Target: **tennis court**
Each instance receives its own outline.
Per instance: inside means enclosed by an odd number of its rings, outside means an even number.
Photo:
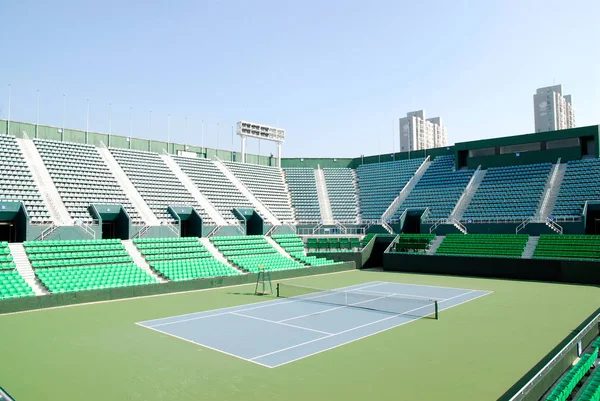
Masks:
[[[367,337],[422,318],[431,319],[430,324],[435,325],[436,308],[443,311],[491,293],[487,291],[456,288],[394,283],[376,281],[332,290],[324,290],[286,284],[279,284],[280,298],[263,302],[136,323],[141,326],[266,367],[273,368]]]

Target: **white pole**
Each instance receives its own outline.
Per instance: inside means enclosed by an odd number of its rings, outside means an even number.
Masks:
[[[11,109],[11,84],[9,84],[8,93],[8,110],[7,129],[7,134],[11,135],[10,134],[10,127]]]
[[[201,145],[202,151],[204,154],[204,135],[203,120],[201,120]]]
[[[152,126],[152,110],[150,110],[149,113],[149,137],[151,140],[152,136],[152,130],[151,132]]]
[[[282,144],[281,142],[277,142],[278,160],[278,167],[281,168],[281,160],[282,148]]]
[[[185,150],[187,150],[187,117],[185,117],[184,126],[184,140]]]
[[[89,98],[87,98],[86,101],[86,137],[89,132]]]
[[[112,133],[112,103],[109,103],[109,135],[113,134]]]
[[[170,143],[171,133],[171,117],[169,113],[168,116],[168,137],[167,142]]]
[[[220,127],[218,122],[217,125],[217,139],[216,137],[217,141],[216,150],[217,157],[218,157],[219,141],[219,129]]]
[[[133,130],[132,125],[132,107],[130,107],[130,140],[132,136],[132,128]]]
[[[241,136],[241,139],[242,163],[245,163],[246,144],[246,136]]]
[[[38,135],[39,119],[39,113],[40,95],[40,91],[38,88],[37,92],[37,96],[36,115],[36,125],[35,136],[37,139]]]
[[[65,123],[66,109],[66,94],[63,94],[63,111],[62,126],[62,130],[64,134]]]

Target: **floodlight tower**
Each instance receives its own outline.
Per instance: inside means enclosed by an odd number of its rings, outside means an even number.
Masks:
[[[260,124],[253,123],[245,121],[239,121],[237,124],[237,133],[241,138],[242,163],[246,161],[246,139],[249,137],[271,141],[277,143],[277,149],[278,167],[281,167],[281,152],[282,144],[285,140],[285,130],[283,129]]]

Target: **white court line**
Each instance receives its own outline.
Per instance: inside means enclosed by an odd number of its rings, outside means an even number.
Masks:
[[[275,351],[252,358],[250,359],[253,360],[279,353],[302,346],[336,336],[350,332],[354,331],[361,328],[366,327],[401,316],[415,311],[426,307],[431,305],[426,305],[402,313],[394,315],[381,319],[365,324],[348,329],[328,336],[312,340],[292,346],[288,347]],[[454,297],[446,299],[444,302],[463,296],[467,295],[478,290],[473,290],[466,293],[463,293]],[[356,341],[356,339],[351,341]]]
[[[126,298],[122,298],[109,300],[97,301],[51,307],[34,309],[5,313],[0,312],[0,317],[28,313],[59,309],[93,305],[118,302],[130,301],[157,297],[177,295],[209,291],[252,285],[255,285],[252,283],[247,283],[225,286],[219,286],[193,290],[181,291],[141,296],[137,296]],[[309,277],[317,277],[344,273],[359,272],[358,268],[353,270],[344,270],[342,271],[304,276],[293,277],[279,280],[280,282],[306,278]],[[202,312],[195,312],[187,314],[188,315]],[[167,319],[165,318],[159,318],[154,320]],[[222,277],[214,277],[215,280]],[[140,324],[144,322],[136,322]]]
[[[283,322],[296,319],[307,317],[324,313],[328,313],[328,312],[344,308],[352,307],[358,305],[365,303],[387,298],[397,294],[388,294],[386,295],[358,302],[345,305],[341,305],[333,308],[307,314],[286,319],[281,320],[277,322]],[[429,306],[430,305],[426,305],[422,307]],[[308,299],[307,297],[302,299]],[[387,311],[381,311],[385,313]],[[379,293],[382,294],[387,294],[385,293]],[[391,311],[387,313],[392,313]]]
[[[385,284],[400,285],[415,286],[424,287],[437,288],[448,289],[466,291],[486,291],[484,290],[471,289],[454,287],[438,286],[433,285],[417,284],[408,283],[388,282],[384,282]],[[407,272],[400,272],[402,273],[411,274],[413,273]]]
[[[146,327],[157,327],[196,320],[225,315],[234,312],[242,312],[270,307],[299,302],[300,300],[313,299],[330,295],[332,294],[328,293],[328,294],[320,295],[308,298],[294,299],[291,298],[282,300],[278,299],[270,301],[263,302],[256,306],[248,308],[244,308],[233,311],[225,311],[236,307],[231,307],[213,310],[215,311],[222,310],[225,312],[217,313],[194,317],[186,319],[176,320],[157,324],[150,326],[143,325]],[[360,288],[370,288],[381,284],[379,283]],[[210,313],[211,311],[205,312],[197,312],[193,314],[204,313]],[[157,319],[153,320],[162,320],[171,319],[169,318]],[[140,323],[146,323],[144,322],[137,322]],[[146,321],[149,322],[153,321]]]
[[[345,291],[340,291],[343,292],[360,293],[371,294],[384,294],[390,296],[394,296],[410,298],[418,298],[430,300],[436,300],[441,301],[447,299],[445,298],[438,298],[427,296],[423,296],[408,294],[388,292],[376,291],[363,291],[363,289],[359,289],[355,290]]]
[[[267,304],[280,305],[278,304],[288,303],[281,299],[275,299],[271,300],[253,303],[236,305],[227,307],[210,310],[189,313],[185,314],[177,315],[138,322],[137,323],[143,324],[162,320],[166,320],[180,317],[196,315],[202,315],[209,314],[213,312],[229,310],[237,308],[242,308],[248,305],[262,305],[267,306]],[[370,285],[364,288],[369,288],[372,286],[380,285],[386,282],[369,282],[365,283],[361,283],[341,288],[346,289],[373,283],[380,283],[378,284]],[[241,286],[249,284],[239,284],[241,285],[230,286],[233,287]],[[210,289],[226,288],[229,287],[219,287]],[[246,310],[248,309],[241,309],[238,311]],[[201,317],[210,317],[208,316],[198,316]],[[331,273],[329,274],[334,274],[339,272]]]
[[[152,328],[153,327],[144,326],[138,323],[134,323],[137,325],[144,328],[150,329],[159,333],[163,334],[197,345],[211,350],[220,352],[225,354],[248,362],[252,362],[257,364],[268,368],[272,368],[271,366],[260,363],[231,353],[229,353],[220,349],[215,348],[190,340],[186,338],[182,337],[166,332]]]
[[[274,368],[288,364],[329,350],[334,349],[347,344],[378,334],[415,321],[421,319],[416,317],[411,320],[406,321],[384,329],[376,331],[367,335],[346,341],[342,343],[337,344],[331,347],[318,351],[310,353],[294,359],[288,360],[282,363],[275,365],[269,367]],[[477,299],[490,294],[494,291],[490,291],[473,298],[469,299],[454,305],[447,307],[442,310],[445,311],[452,308]],[[253,360],[249,360],[252,362],[257,362]],[[472,290],[475,291],[483,291],[481,290]],[[268,366],[267,364],[262,366]]]
[[[262,321],[276,324],[280,325],[294,328],[301,329],[318,333],[328,335],[332,335],[333,333],[318,330],[305,327],[288,324],[261,318],[253,316],[246,315],[234,312],[230,312],[231,316],[232,315],[248,318]]]

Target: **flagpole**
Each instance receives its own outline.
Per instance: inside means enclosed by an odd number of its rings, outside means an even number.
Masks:
[[[37,96],[36,113],[36,124],[35,135],[36,139],[38,137],[39,123],[39,113],[40,95],[40,91],[38,88],[37,92]]]
[[[10,134],[10,127],[11,109],[11,84],[9,84],[8,97],[8,110],[7,129],[7,134],[11,135]]]

